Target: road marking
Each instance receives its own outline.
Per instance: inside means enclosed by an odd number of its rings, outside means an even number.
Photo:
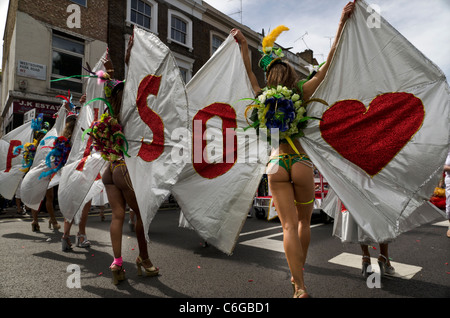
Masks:
[[[249,232],[241,233],[240,236],[242,236],[258,233],[271,230],[277,229],[281,229],[282,228],[281,224],[280,226],[277,226],[269,228],[262,229]]]
[[[362,261],[362,257],[361,255],[347,253],[343,253],[329,260],[330,264],[331,263],[354,268],[361,270]],[[394,262],[391,261],[391,265],[395,268],[395,274],[389,276],[404,279],[410,279],[417,273],[423,269],[421,267]],[[371,258],[372,270],[377,273],[379,273],[379,268],[377,258]]]
[[[258,238],[242,242],[240,244],[253,247],[270,250],[273,251],[284,253],[283,241],[270,239],[273,237],[277,236],[281,236],[284,234],[282,233],[278,233],[274,234]]]
[[[432,224],[435,226],[439,226],[446,227],[450,226],[450,224],[449,220],[444,220],[446,221],[439,222]]]
[[[283,236],[282,232],[273,234],[253,239],[241,242],[239,244],[268,250],[277,252],[284,253],[284,248],[282,240],[271,239],[278,236]],[[283,226],[278,226],[269,228],[245,233],[241,233],[240,236],[243,236],[251,234],[258,233],[270,230],[279,229]],[[311,228],[320,226],[325,224],[316,224],[311,226]]]

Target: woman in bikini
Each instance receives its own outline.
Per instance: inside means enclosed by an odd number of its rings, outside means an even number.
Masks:
[[[304,283],[303,270],[307,255],[311,235],[310,224],[315,196],[314,186],[313,165],[298,141],[293,141],[297,151],[285,140],[281,140],[278,149],[273,149],[267,169],[269,184],[274,199],[274,203],[283,228],[283,241],[285,253],[292,277],[291,281],[294,288],[294,298],[302,298],[309,297]],[[303,101],[308,101],[324,78],[331,62],[344,25],[354,9],[354,2],[349,2],[343,10],[335,40],[326,62],[308,82],[302,84],[292,66],[280,59],[276,59],[265,68],[266,74],[267,87],[285,86],[297,92]],[[240,45],[245,67],[254,91],[258,96],[261,92],[261,88],[251,68],[247,41],[240,30],[233,29],[231,33]]]
[[[122,244],[122,232],[125,215],[126,203],[134,211],[136,216],[135,229],[138,242],[139,251],[139,255],[136,260],[136,264],[138,269],[138,275],[142,275],[142,267],[147,276],[154,276],[158,275],[159,270],[153,265],[149,258],[147,244],[143,224],[132,183],[125,163],[123,155],[122,158],[113,162],[110,162],[109,166],[105,171],[102,178],[112,210],[112,218],[110,227],[110,231],[114,260],[110,267],[113,275],[113,283],[116,284],[125,279],[125,271],[123,265],[121,250]],[[105,90],[106,96],[111,105],[114,114],[111,114],[120,122],[120,114],[122,103],[122,95],[124,86],[124,82],[112,80],[105,85],[110,87]],[[107,57],[104,61],[104,65],[111,78],[114,78],[114,69],[110,60]],[[128,47],[126,61],[128,65],[130,51],[133,43],[131,37]]]

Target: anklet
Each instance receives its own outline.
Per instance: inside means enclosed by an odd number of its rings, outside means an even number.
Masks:
[[[112,264],[111,263],[111,268],[114,265],[121,267],[122,267],[123,263],[123,261],[122,257],[118,257],[120,258],[114,258],[114,260]]]

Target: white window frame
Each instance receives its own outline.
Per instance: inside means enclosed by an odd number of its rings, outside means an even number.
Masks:
[[[186,84],[192,79],[193,75],[193,65],[195,61],[194,59],[185,56],[176,52],[172,52],[178,67],[187,70],[186,79]]]
[[[192,20],[185,15],[177,11],[170,9],[168,11],[168,32],[167,39],[168,43],[176,43],[183,46],[188,48],[191,53],[193,50],[193,24]],[[186,43],[183,43],[175,40],[171,38],[172,20],[172,16],[174,16],[186,22],[187,26]]]
[[[225,42],[226,38],[224,38],[221,34],[217,32],[211,31],[210,36],[210,56],[211,56],[216,52],[213,52],[213,38],[216,37],[222,40],[222,45]]]
[[[82,41],[81,39],[77,40],[63,34],[58,34],[52,33],[51,52],[50,57],[51,57],[50,61],[52,66],[50,70],[50,78],[54,77],[55,78],[63,78],[67,76],[65,76],[53,73],[53,52],[59,52],[65,54],[74,56],[81,59],[82,63],[81,65],[84,65],[86,52],[87,47],[86,42]],[[82,54],[73,52],[59,48],[54,47],[53,42],[53,37],[57,37],[83,45],[84,49],[84,53]],[[75,94],[81,94],[84,90],[84,84],[81,78],[69,78],[65,80],[79,84],[82,84],[82,88],[81,92],[74,91]],[[52,87],[51,82],[49,82],[49,89],[56,91],[66,91],[59,88]],[[76,75],[78,74],[73,74]]]
[[[143,26],[131,21],[131,0],[127,0],[127,12],[126,23],[129,25],[136,25],[141,28],[149,31],[155,34],[158,34],[158,3],[152,0],[141,0],[151,6],[151,8],[150,29],[146,28]]]

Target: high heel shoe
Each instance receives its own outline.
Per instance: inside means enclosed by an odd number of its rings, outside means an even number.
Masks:
[[[370,257],[371,256],[363,256],[362,269],[362,273],[363,277],[367,278],[367,277],[372,273],[368,271],[369,266],[371,266]],[[364,259],[368,259],[370,261],[364,261]]]
[[[55,230],[59,230],[61,227],[56,220],[52,221],[53,220],[49,220],[49,229],[51,229],[53,225],[53,229]]]
[[[31,224],[33,233],[34,232],[40,232],[40,228],[39,223],[35,222],[37,223],[34,222],[32,223]]]
[[[144,260],[139,256],[138,257],[136,260],[136,263],[139,277],[140,276],[142,276],[142,268],[140,267],[143,267],[146,275],[148,277],[157,276],[159,272],[159,269],[154,266],[149,267],[145,267],[143,263]]]
[[[113,263],[110,267],[112,274],[112,282],[115,286],[116,285],[121,281],[125,280],[125,271],[123,267],[124,266],[119,266]]]
[[[72,245],[70,241],[70,237],[67,236],[67,237],[63,235],[62,240],[61,238],[62,248],[63,253],[64,251],[68,251],[72,249],[71,245]]]
[[[293,298],[309,298],[309,296],[306,290],[302,289],[296,289],[294,293]]]
[[[388,265],[388,261],[387,257],[381,254],[380,253],[378,260],[378,264],[380,268],[380,275],[382,278],[385,274],[390,275],[394,275],[395,273],[395,268],[390,265]],[[382,260],[383,258],[384,260],[384,261]],[[380,259],[381,257],[381,261]]]
[[[87,240],[87,236],[83,234],[79,234],[78,232],[76,239],[76,246],[78,247],[87,248],[91,246],[91,242]],[[82,238],[83,240],[80,239]]]

